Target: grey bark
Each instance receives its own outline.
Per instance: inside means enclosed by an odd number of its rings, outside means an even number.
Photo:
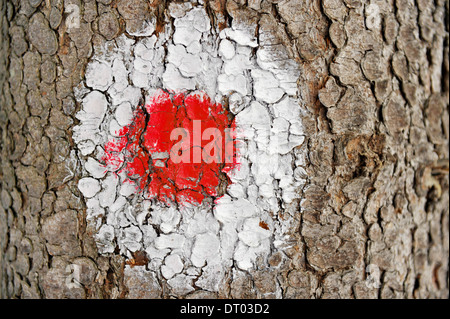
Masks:
[[[310,114],[304,121],[308,137],[308,186],[302,194],[302,208],[297,217],[299,226],[296,242],[286,257],[288,261],[280,265],[281,256],[273,255],[244,278],[229,281],[225,295],[198,290],[186,296],[173,296],[160,281],[150,278],[146,281],[124,274],[124,259],[120,255],[100,256],[97,252],[92,230],[85,223],[85,205],[77,187],[79,176],[78,164],[68,168],[64,163],[73,147],[71,129],[77,121],[74,115],[79,108],[73,97],[74,88],[81,82],[97,38],[112,39],[124,31],[124,26],[142,13],[155,16],[160,29],[164,28],[165,13],[170,1],[143,1],[77,0],[0,0],[0,147],[1,157],[0,180],[0,297],[5,298],[165,298],[170,296],[184,298],[258,298],[271,292],[276,281],[281,285],[283,298],[448,298],[449,226],[449,143],[449,2],[443,0],[425,1],[391,0],[369,1],[339,0],[262,0],[228,0],[204,1],[216,29],[249,20],[258,25],[257,29],[271,30],[301,64],[298,84],[303,107]],[[80,32],[66,33],[64,8],[73,3],[81,7],[82,23]],[[68,286],[66,280],[72,271],[70,265],[79,265],[81,270],[79,287]],[[378,266],[380,286],[367,284],[373,273],[370,265]]]

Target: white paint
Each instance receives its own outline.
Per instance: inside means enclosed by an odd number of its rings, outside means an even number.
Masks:
[[[237,92],[242,95],[246,95],[249,93],[247,85],[247,79],[241,74],[236,75],[232,75],[220,74],[217,79],[219,91],[223,94],[221,95],[226,95],[230,93]]]
[[[167,256],[164,261],[164,265],[162,265],[161,270],[162,275],[167,279],[171,278],[175,275],[179,273],[183,270],[184,265],[181,258],[178,254],[172,254],[168,256]]]
[[[172,64],[169,63],[163,76],[163,82],[166,87],[170,90],[176,91],[180,91],[184,89],[189,90],[194,90],[195,88],[195,83],[192,79],[186,78],[185,78],[181,75],[179,70]]]
[[[220,253],[219,249],[220,247],[220,243],[219,238],[215,235],[211,233],[207,233],[205,234],[201,234],[196,236],[192,250],[191,260],[194,266],[198,267],[202,267],[206,264],[215,264],[220,262]]]
[[[258,99],[269,104],[274,103],[280,100],[284,93],[284,89],[280,88],[279,82],[271,72],[262,70],[254,69],[256,70],[252,70],[252,76],[255,83],[254,90],[255,88],[254,96]]]
[[[109,205],[109,209],[111,212],[115,212],[124,207],[127,202],[124,196],[119,196],[114,203],[110,206]]]
[[[118,105],[125,102],[128,102],[133,105],[137,105],[141,96],[141,92],[139,87],[127,86],[123,90],[117,89],[113,86],[111,86],[111,87],[108,91],[108,93],[112,99],[113,105]]]
[[[251,127],[256,129],[260,129],[262,130],[270,128],[271,124],[271,119],[269,114],[267,108],[262,105],[261,103],[254,101],[246,108],[236,116],[236,123],[238,127],[245,127],[243,128]]]
[[[128,102],[122,102],[117,108],[115,113],[115,117],[117,121],[120,126],[125,126],[131,123],[131,122],[133,118],[133,113],[131,104]]]
[[[101,164],[97,161],[91,157],[89,157],[86,162],[85,164],[85,168],[87,171],[93,178],[100,179],[104,177],[107,171],[105,166]]]
[[[244,108],[245,104],[244,105],[245,102],[241,94],[237,93],[234,93],[230,95],[229,100],[229,106],[230,110],[233,114],[237,114],[238,113]]]
[[[100,254],[113,253],[117,246],[122,255],[130,257],[132,252],[142,250],[146,252],[150,261],[147,268],[165,278],[173,294],[185,294],[194,290],[193,281],[197,287],[211,291],[220,291],[226,274],[232,269],[233,276],[238,278],[241,270],[250,271],[255,265],[256,257],[265,258],[276,251],[288,248],[293,217],[287,213],[281,219],[277,215],[278,211],[296,200],[307,178],[305,169],[306,155],[298,148],[305,140],[301,119],[304,115],[300,108],[297,94],[298,64],[290,59],[284,46],[265,45],[264,38],[256,39],[252,27],[241,24],[222,30],[217,38],[204,8],[185,3],[170,3],[168,12],[174,20],[173,26],[156,36],[152,35],[154,28],[151,21],[144,22],[141,30],[127,30],[128,34],[143,35],[135,40],[121,34],[115,41],[107,41],[105,47],[95,48],[95,54],[87,69],[86,86],[77,88],[76,97],[83,107],[77,116],[81,123],[74,128],[74,140],[82,156],[91,156],[83,160],[83,171],[88,177],[80,180],[79,189],[87,199],[87,218],[98,230],[96,239]],[[142,96],[142,89],[146,92],[146,100],[160,87],[169,90],[204,90],[214,101],[221,102],[223,98],[228,98],[230,111],[235,114],[240,145],[240,169],[227,173],[233,183],[228,186],[227,193],[213,204],[205,203],[201,206],[175,207],[153,202],[136,193],[137,185],[116,167],[102,167],[101,160],[103,152],[101,148],[107,140],[119,137],[119,130],[131,122],[134,110]],[[152,154],[152,159],[161,165],[168,154]],[[126,267],[127,272],[140,272],[137,268]],[[261,222],[267,224],[268,230],[261,227]],[[284,207],[280,207],[279,200],[284,200]],[[260,6],[258,0],[251,5]]]
[[[97,235],[95,236],[98,250],[100,254],[110,253],[114,252],[115,246],[114,240],[115,238],[114,227],[110,225],[102,225]]]
[[[119,238],[119,248],[122,248],[122,245],[126,247],[129,251],[134,252],[140,250],[142,247],[141,240],[142,242],[142,234],[141,230],[137,227],[133,225],[130,225],[130,226],[126,228],[121,232],[121,236]]]
[[[180,234],[171,234],[167,235],[165,234],[161,234],[160,236],[156,238],[154,244],[155,244],[155,248],[160,249],[172,248],[173,249],[182,248],[183,245],[185,241],[185,237]]]
[[[84,97],[82,105],[82,110],[75,115],[80,121],[80,125],[75,126],[73,129],[73,138],[77,145],[83,155],[87,155],[93,152],[95,145],[99,144],[101,139],[100,125],[105,115],[107,107],[107,101],[105,96],[98,91],[92,91]]]
[[[234,44],[230,41],[226,39],[225,39],[220,42],[219,51],[220,55],[224,58],[228,60],[232,59],[235,55],[235,49]]]
[[[87,211],[86,209],[87,220],[93,220],[98,219],[96,220],[101,221],[101,218],[105,215],[105,211],[104,208],[100,207],[99,201],[95,198],[90,198],[86,200]],[[101,223],[96,225],[101,226]],[[100,227],[96,227],[97,230]]]
[[[254,37],[244,30],[235,30],[227,28],[227,29],[222,30],[220,36],[222,38],[228,38],[232,40],[238,44],[244,46],[256,47],[258,46],[257,41]]]
[[[113,136],[114,137],[119,137],[124,134],[121,134],[121,129],[124,128],[120,125],[119,124],[116,119],[112,119],[109,126],[109,134]]]
[[[99,194],[99,202],[102,207],[109,207],[114,204],[116,197],[116,190],[119,180],[118,181],[118,176],[115,174],[109,173],[101,182],[102,188],[103,188],[101,192]]]
[[[78,185],[79,190],[80,190],[84,197],[88,198],[92,198],[95,195],[100,191],[100,183],[95,179],[90,177],[86,177],[79,180]]]
[[[120,187],[120,189],[119,194],[125,197],[127,197],[135,193],[136,193],[137,187],[133,181],[128,179],[124,181]]]
[[[111,66],[107,64],[102,62],[94,61],[88,65],[86,71],[86,85],[96,90],[104,91],[107,90],[113,81],[112,71]]]

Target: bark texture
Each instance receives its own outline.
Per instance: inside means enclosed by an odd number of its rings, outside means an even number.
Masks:
[[[275,287],[280,287],[282,298],[448,298],[449,232],[449,32],[449,1],[395,0],[360,1],[348,0],[230,0],[202,1],[215,28],[251,21],[259,38],[268,29],[300,66],[298,85],[303,109],[309,113],[303,120],[307,133],[305,167],[308,183],[302,190],[296,220],[298,229],[294,244],[284,255],[274,254],[243,276],[229,279],[219,294],[199,289],[187,294],[171,292],[162,277],[136,275],[126,271],[124,256],[117,254],[99,255],[93,236],[95,231],[86,224],[86,205],[76,185],[81,176],[79,161],[68,162],[75,147],[70,134],[77,121],[75,114],[80,108],[74,97],[74,91],[81,81],[96,42],[113,39],[149,15],[157,21],[156,33],[164,29],[170,1],[117,0],[1,0],[0,5],[0,158],[0,297],[5,298],[259,298],[275,296]],[[79,7],[81,18],[79,31],[68,33],[66,27],[71,15],[70,4]],[[78,271],[79,284],[70,284],[74,268]],[[135,256],[135,263],[145,262],[145,256]]]

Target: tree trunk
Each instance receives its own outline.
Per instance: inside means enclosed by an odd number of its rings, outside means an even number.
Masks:
[[[0,297],[8,298],[448,298],[449,232],[449,1],[395,0],[262,0],[168,1],[152,0],[0,0],[0,148],[1,152],[0,187]],[[197,180],[198,193],[172,180],[167,202],[162,195],[164,186],[152,195],[160,162],[149,150],[147,134],[137,138],[150,163],[140,175],[133,171],[131,148],[108,151],[122,137],[129,143],[140,114],[145,114],[144,129],[147,133],[157,113],[149,111],[165,91],[175,105],[174,92],[182,91],[184,101],[198,93],[225,108],[213,117],[216,122],[223,113],[243,131],[241,165],[231,173],[216,171],[211,188],[205,183],[203,167]],[[201,199],[187,204],[180,199],[187,191]],[[264,145],[264,133],[280,142]],[[112,167],[116,159],[123,169]]]

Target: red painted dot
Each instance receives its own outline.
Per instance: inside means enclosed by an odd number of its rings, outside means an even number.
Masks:
[[[104,147],[105,153],[103,159],[107,168],[111,171],[119,173],[125,172],[128,177],[127,183],[135,183],[138,192],[143,193],[146,198],[156,199],[169,204],[176,202],[180,204],[190,203],[195,204],[201,203],[205,196],[218,196],[217,190],[221,178],[227,178],[225,174],[236,168],[238,164],[234,136],[235,123],[226,109],[220,104],[212,103],[210,98],[203,92],[186,95],[182,93],[174,94],[160,90],[150,99],[148,104],[138,106],[131,124],[117,132],[120,137],[109,141]]]

